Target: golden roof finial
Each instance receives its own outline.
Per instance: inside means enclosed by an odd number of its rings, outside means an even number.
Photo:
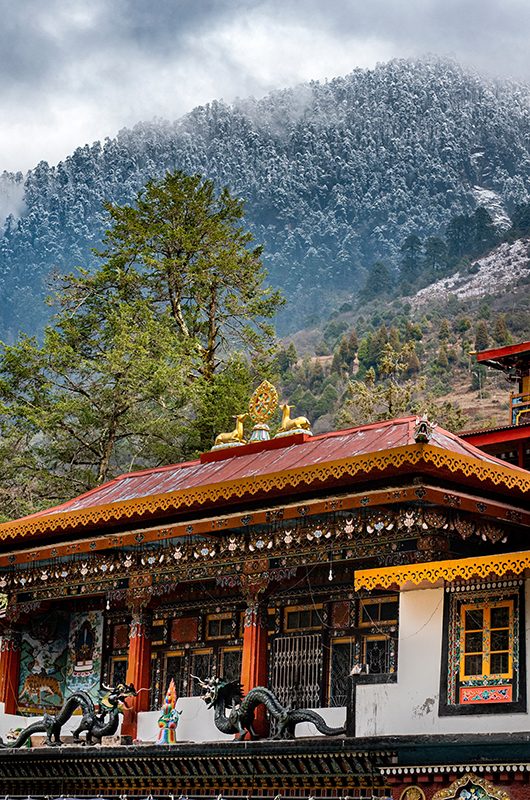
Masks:
[[[274,385],[265,379],[257,388],[254,392],[249,403],[249,415],[255,424],[249,441],[264,441],[270,439],[270,430],[268,422],[275,412],[278,406],[278,393]]]

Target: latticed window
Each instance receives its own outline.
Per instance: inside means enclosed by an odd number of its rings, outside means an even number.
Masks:
[[[322,702],[323,655],[323,644],[321,634],[308,634],[292,635],[275,637],[272,642],[269,663],[269,685],[276,694],[283,705],[293,707],[307,707],[312,708],[320,706]]]
[[[178,696],[184,694],[183,685],[186,678],[184,656],[183,652],[174,652],[166,655],[164,662],[164,673],[161,686],[162,692],[164,695],[171,680],[174,680]]]
[[[202,678],[213,675],[215,671],[214,662],[214,655],[213,650],[208,649],[192,651],[190,662],[190,669],[186,694],[193,696],[201,695],[202,690],[199,684],[191,677],[194,675]]]
[[[289,607],[285,609],[285,621],[284,628],[286,632],[294,631],[315,630],[322,627],[322,605],[314,606]]]
[[[241,648],[224,648],[221,653],[221,675],[228,680],[240,680],[241,671],[242,653]]]
[[[513,588],[493,585],[485,590],[465,593],[449,591],[445,617],[445,634],[447,638],[444,648],[446,660],[442,666],[442,700],[439,713],[461,713],[468,709],[470,713],[486,712],[489,707],[500,708],[500,703],[506,711],[525,710],[525,700],[520,678],[520,633],[523,629],[521,616],[524,610],[521,590],[515,592]]]
[[[386,674],[393,671],[391,664],[391,649],[392,641],[390,637],[385,635],[373,635],[363,637],[363,662],[368,668],[369,674]]]
[[[481,676],[512,677],[513,617],[513,601],[507,601],[481,606],[472,606],[464,605],[461,609],[461,651],[460,678],[464,679]]]
[[[127,666],[127,657],[118,657],[111,660],[109,683],[110,686],[116,686],[121,683],[125,684],[126,680]]]

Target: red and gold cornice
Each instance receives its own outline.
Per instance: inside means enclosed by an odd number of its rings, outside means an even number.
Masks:
[[[329,485],[360,476],[373,477],[416,468],[447,473],[467,479],[470,483],[478,481],[519,493],[530,491],[530,473],[496,462],[457,453],[436,446],[415,444],[365,454],[320,464],[315,464],[267,474],[250,475],[234,480],[188,488],[165,494],[158,494],[79,509],[31,516],[0,525],[0,539],[30,537],[48,533],[67,531],[81,531],[95,527],[122,523],[170,513],[210,506],[221,501],[229,502],[282,492],[302,487]]]
[[[416,483],[340,495],[334,494],[323,499],[312,499],[255,509],[250,514],[246,512],[209,515],[170,525],[140,528],[135,526],[125,532],[113,533],[51,544],[32,542],[30,547],[21,548],[13,543],[13,548],[0,555],[0,568],[10,566],[131,546],[146,545],[182,537],[196,537],[215,540],[221,535],[226,535],[232,530],[243,529],[250,525],[264,525],[276,520],[285,521],[333,512],[383,507],[392,507],[398,504],[421,503],[464,512],[486,521],[516,524],[523,527],[530,527],[530,511],[491,499],[486,503],[482,497],[457,491],[449,492],[442,488]]]

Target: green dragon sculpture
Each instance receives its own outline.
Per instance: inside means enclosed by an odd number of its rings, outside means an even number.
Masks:
[[[46,733],[46,745],[51,747],[62,746],[61,729],[79,707],[82,711],[81,723],[73,733],[73,743],[90,745],[101,742],[103,736],[111,736],[116,733],[119,723],[119,713],[128,697],[133,697],[137,694],[133,685],[119,684],[115,687],[101,687],[105,692],[100,702],[101,712],[97,712],[93,701],[89,695],[83,691],[74,692],[65,702],[56,716],[45,713],[42,719],[36,721],[23,729],[14,741],[6,745],[0,738],[0,747],[17,748],[22,747],[34,733]],[[80,739],[80,733],[85,733],[85,739]]]
[[[204,681],[194,676],[204,690],[202,697],[209,708],[214,708],[216,728],[226,734],[235,734],[242,740],[248,733],[253,740],[259,738],[254,728],[254,716],[256,708],[260,705],[264,705],[270,718],[276,722],[277,728],[274,738],[294,739],[296,725],[303,722],[312,722],[320,733],[330,736],[345,734],[345,728],[333,728],[328,726],[321,715],[310,709],[290,709],[283,706],[271,690],[265,687],[255,687],[243,698],[241,683],[237,681],[228,681],[222,678],[212,677]]]

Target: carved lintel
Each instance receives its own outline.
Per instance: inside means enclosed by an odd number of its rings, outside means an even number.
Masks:
[[[270,581],[269,566],[269,560],[265,557],[253,559],[244,563],[240,580],[241,589],[243,596],[249,607],[257,603],[260,597],[264,594],[268,587]]]
[[[434,557],[437,555],[446,555],[450,549],[450,545],[448,537],[446,535],[438,533],[428,533],[417,538],[417,549],[425,556]]]
[[[144,609],[138,609],[133,611],[133,615],[130,623],[129,638],[133,639],[142,637],[146,639],[149,639],[151,635],[151,627],[152,613]]]
[[[125,599],[125,604],[134,617],[136,615],[148,606],[151,601],[153,594],[152,577],[149,573],[145,573],[138,575],[132,575],[129,579],[129,588],[126,592]]]
[[[249,603],[244,614],[244,627],[247,628],[266,627],[267,623],[267,613],[266,604],[257,600]]]

